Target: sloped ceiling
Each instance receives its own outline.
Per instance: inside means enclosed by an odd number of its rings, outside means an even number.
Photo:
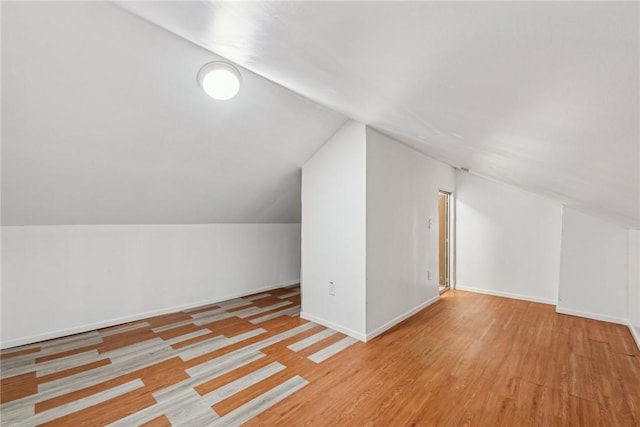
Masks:
[[[557,199],[572,206],[638,229],[640,210],[639,5],[634,2],[256,2],[124,2],[120,3],[2,2],[2,221],[4,225],[51,224],[194,223],[237,222],[293,222],[299,220],[299,167],[349,117],[362,121],[427,154],[472,172]],[[195,84],[196,70],[219,55],[243,66],[244,85],[238,97],[226,102],[211,101]]]
[[[2,225],[65,224],[225,223],[300,222],[300,167],[347,119],[342,115],[323,107],[247,70],[243,70],[243,86],[238,97],[224,102],[211,100],[198,87],[195,76],[202,65],[220,57],[108,3],[84,2],[2,2]]]
[[[119,2],[121,7],[342,114],[368,124],[429,155],[484,176],[541,194],[637,229],[640,216],[639,54],[639,4],[633,2],[214,2]]]

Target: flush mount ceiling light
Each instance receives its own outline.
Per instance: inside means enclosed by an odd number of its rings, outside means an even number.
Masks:
[[[218,100],[226,100],[235,96],[238,92],[240,88],[241,78],[240,72],[231,64],[224,62],[211,62],[206,64],[199,70],[197,78],[199,85],[207,95]]]

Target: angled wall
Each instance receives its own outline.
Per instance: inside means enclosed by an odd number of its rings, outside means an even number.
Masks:
[[[612,222],[583,213],[554,201],[464,172],[456,172],[457,218],[457,289],[554,304],[556,312],[628,325],[640,348],[640,272],[639,231],[627,229]]]
[[[302,167],[302,216],[301,241],[302,263],[301,267],[302,301],[302,317],[330,327],[362,340],[366,334],[365,316],[366,246],[366,144],[365,125],[350,120]],[[330,284],[335,288],[334,296],[330,294]]]
[[[628,230],[604,220],[586,214],[564,206],[562,218],[562,240],[557,312],[613,322],[627,324],[628,314],[628,265],[629,259]]]
[[[457,197],[456,202],[457,235],[457,289],[473,291],[551,304],[556,304],[559,279],[560,257],[561,204],[504,184],[497,183],[459,170],[456,174]]]
[[[374,337],[438,299],[437,269],[438,265],[438,190],[454,191],[454,170],[450,166],[427,157],[404,145],[359,123],[349,122],[335,135],[302,167],[302,317],[325,325],[364,341]],[[427,227],[431,217],[433,226]]]
[[[367,339],[372,338],[433,302],[439,298],[438,283],[438,191],[443,190],[454,193],[455,187],[455,175],[452,167],[428,157],[372,129],[367,129],[367,204],[366,219],[367,225],[366,244],[367,266]]]
[[[638,232],[577,211],[552,200],[464,172],[454,172],[449,166],[424,156],[380,133],[350,122],[303,167],[303,219],[302,230],[303,310],[308,317],[363,340],[369,340],[439,298],[435,273],[429,280],[428,273],[437,271],[437,195],[439,189],[455,190],[456,210],[456,288],[556,305],[557,312],[631,325],[637,339],[640,326],[640,277],[638,271]],[[329,295],[329,282],[335,282],[336,296]],[[429,218],[433,218],[432,232],[427,226]]]

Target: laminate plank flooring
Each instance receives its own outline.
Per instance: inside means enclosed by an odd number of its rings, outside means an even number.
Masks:
[[[315,426],[404,425],[527,426],[640,426],[640,354],[626,326],[557,314],[552,306],[451,290],[436,303],[367,344],[299,318],[300,288],[292,286],[95,331],[1,351],[0,425],[20,426],[123,426],[306,425]]]
[[[442,296],[441,300],[366,345],[356,344],[324,362],[305,377],[311,382],[290,398],[249,420],[245,425],[303,425],[324,426],[347,425],[412,426],[470,426],[640,426],[640,354],[626,326],[557,314],[552,306],[459,291],[450,291]]]
[[[265,391],[263,399],[220,419],[211,406],[227,400],[278,372],[290,369],[260,350],[277,347],[280,342],[293,339],[300,334],[304,337],[308,330],[327,329],[298,318],[300,299],[298,291],[289,287],[265,293],[153,318],[146,320],[29,345],[3,351],[0,369],[2,380],[0,412],[0,424],[5,425],[141,425],[147,423],[182,425],[209,425],[214,421],[229,425],[257,414],[297,390],[306,380],[302,379],[278,392],[280,383]],[[203,394],[197,392],[198,386],[235,371],[242,375],[234,381],[223,383]],[[252,363],[263,359],[267,364],[254,370]]]

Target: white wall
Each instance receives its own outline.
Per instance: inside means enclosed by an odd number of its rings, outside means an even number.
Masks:
[[[457,250],[457,288],[474,290],[491,294],[554,304],[557,297],[559,270],[561,219],[561,204],[527,192],[464,172],[456,171],[457,200],[456,204],[457,228],[456,232]]]
[[[455,185],[454,168],[432,159],[374,130],[367,129],[367,234],[366,239],[367,269],[367,334],[369,339],[432,302],[438,299],[438,193],[440,189],[453,192]],[[432,218],[432,227],[428,228],[428,218]],[[430,269],[431,279],[426,277]]]
[[[366,166],[365,125],[350,120],[302,167],[302,317],[315,321],[361,339],[365,338],[365,217]],[[335,296],[329,295],[329,282],[335,282]]]
[[[562,215],[562,239],[560,276],[557,312],[627,324],[629,303],[627,290],[628,282],[628,230],[606,221],[588,215],[565,206]]]
[[[114,225],[2,227],[2,347],[12,346],[125,322],[154,314],[226,299],[279,285],[295,283],[299,280],[299,264],[300,225],[296,224],[213,224],[209,225]]]
[[[640,347],[640,230],[629,230],[629,234],[628,238],[629,244],[628,282],[629,298],[629,320],[632,332],[639,347]]]

